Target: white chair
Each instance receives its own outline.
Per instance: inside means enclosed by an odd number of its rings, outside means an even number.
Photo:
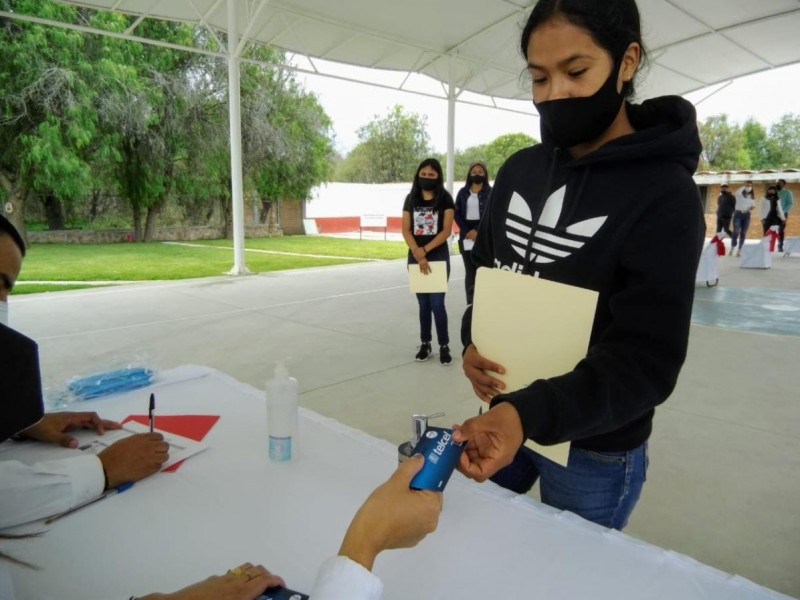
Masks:
[[[784,250],[783,255],[784,257],[788,257],[794,254],[800,254],[800,237],[791,237],[784,239],[783,250]]]
[[[771,268],[772,260],[772,256],[770,250],[770,237],[765,237],[757,244],[745,244],[741,249],[741,257],[740,268],[746,268],[767,269]]]
[[[715,243],[709,243],[704,248],[701,254],[696,276],[696,283],[705,282],[708,287],[716,286],[719,280],[718,257],[717,247]]]

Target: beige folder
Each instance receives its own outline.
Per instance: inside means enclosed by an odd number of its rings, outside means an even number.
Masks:
[[[482,267],[477,270],[472,317],[472,340],[480,354],[504,367],[506,371],[505,375],[491,374],[506,384],[506,392],[519,390],[539,379],[554,377],[571,371],[587,352],[598,296],[597,292],[507,271]],[[566,467],[569,453],[569,442],[544,447],[528,439],[525,445],[536,452]]]
[[[447,272],[447,261],[430,261],[429,264],[431,272],[427,274],[422,273],[418,264],[409,264],[408,267],[410,292],[414,293],[432,293],[447,292],[448,287]]]

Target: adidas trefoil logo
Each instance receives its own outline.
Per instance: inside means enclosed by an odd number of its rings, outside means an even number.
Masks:
[[[592,218],[570,225],[564,231],[556,231],[556,225],[563,209],[566,186],[562,186],[551,194],[546,202],[535,232],[531,258],[536,264],[547,264],[568,257],[584,246],[587,241],[592,238],[607,220],[607,216]],[[531,230],[532,218],[529,206],[519,193],[513,192],[506,219],[506,234],[515,252],[524,259]]]

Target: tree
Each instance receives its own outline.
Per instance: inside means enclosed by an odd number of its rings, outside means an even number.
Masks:
[[[52,225],[62,225],[60,199],[77,197],[87,193],[92,186],[87,154],[98,124],[93,104],[96,90],[93,66],[83,54],[84,35],[78,32],[5,19],[0,22],[0,109],[0,189],[11,209],[9,217],[25,236],[25,204],[30,191],[37,191],[47,202]],[[76,8],[42,0],[0,0],[0,9],[73,22],[77,19]]]
[[[511,155],[520,150],[538,143],[538,140],[524,133],[513,133],[500,136],[485,146],[485,160],[491,177],[496,177],[498,171],[501,166]]]
[[[729,123],[727,114],[709,116],[704,122],[699,124],[699,132],[703,147],[701,155],[701,168],[717,170],[738,169],[750,169],[750,157],[745,147],[745,139],[741,129],[738,125]]]
[[[430,154],[429,136],[426,130],[427,118],[416,113],[406,114],[401,105],[395,105],[385,117],[375,116],[371,122],[359,128],[357,133],[360,142],[339,165],[336,174],[338,180],[368,183],[381,183],[410,181],[419,162]]]
[[[749,164],[750,168],[757,170],[772,168],[772,160],[767,130],[762,124],[751,118],[749,118],[742,127],[742,132],[744,140],[744,146],[749,158]]]
[[[771,168],[800,168],[800,114],[788,113],[782,117],[770,127],[768,145],[769,145]]]

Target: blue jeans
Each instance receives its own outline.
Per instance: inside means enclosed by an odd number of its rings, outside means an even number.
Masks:
[[[449,345],[449,339],[447,315],[445,305],[445,292],[440,293],[420,293],[416,294],[419,306],[420,334],[420,340],[424,343],[431,342],[432,338],[432,319],[435,323],[438,341],[440,346]]]
[[[739,240],[738,244],[739,248],[742,248],[746,237],[747,231],[749,227],[751,216],[750,211],[736,211],[733,218],[734,224],[733,223],[732,249],[737,246],[737,239]]]
[[[632,450],[617,452],[598,452],[572,447],[566,468],[542,456],[523,446],[517,453],[512,463],[494,475],[490,480],[517,493],[527,493],[539,477],[542,502],[559,509],[572,512],[588,520],[610,528],[623,529],[639,498],[645,480],[648,465],[647,442]]]

